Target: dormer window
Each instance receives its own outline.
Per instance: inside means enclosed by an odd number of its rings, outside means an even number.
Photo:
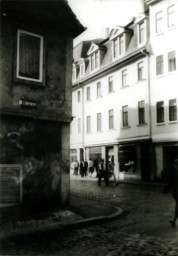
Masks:
[[[92,54],[91,55],[91,71],[92,71],[98,68],[99,66],[99,51],[97,51]]]
[[[83,77],[85,73],[85,63],[82,63],[80,66],[80,76]]]
[[[138,24],[138,40],[139,44],[143,44],[145,41],[145,25],[143,20],[142,22]]]
[[[72,73],[72,81],[75,81],[76,79],[76,68],[73,68]]]
[[[124,36],[122,33],[122,35],[117,37],[113,39],[113,57],[116,58],[124,53]]]

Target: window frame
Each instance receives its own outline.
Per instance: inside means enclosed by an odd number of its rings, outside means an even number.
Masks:
[[[125,70],[122,70],[122,88],[124,88],[128,86],[127,82],[127,78],[128,74],[127,69],[123,69]]]
[[[102,128],[101,125],[101,113],[97,113],[97,132],[100,132]]]
[[[122,126],[124,127],[128,127],[129,126],[128,117],[128,105],[124,105],[123,107],[122,105]]]
[[[144,20],[142,21],[138,24],[138,44],[140,45],[144,43],[145,41],[145,21]],[[143,23],[143,27],[141,30],[141,26]]]
[[[81,92],[79,91],[78,90],[77,95],[78,102],[81,102]]]
[[[145,120],[145,101],[143,100],[144,101],[139,101],[138,104],[138,124],[141,125],[145,124],[146,123]]]
[[[44,36],[24,30],[20,29],[18,29],[17,32],[17,40],[16,57],[16,76],[15,76],[18,81],[23,81],[31,83],[43,84],[44,80]],[[24,34],[31,36],[36,37],[40,39],[40,43],[39,58],[39,79],[31,78],[19,75],[20,69],[20,35],[21,33]]]
[[[157,35],[163,33],[163,11],[162,10],[156,13],[155,14],[155,31]],[[160,17],[156,17],[159,15],[160,13]]]
[[[114,128],[114,111],[115,110],[111,109],[109,111],[109,130],[115,129]]]
[[[81,133],[81,118],[78,118],[78,133]]]
[[[156,76],[159,76],[164,74],[164,58],[163,54],[161,55],[156,56]],[[162,57],[161,60],[160,59],[159,61],[160,57]]]
[[[170,29],[174,27],[175,27],[175,18],[176,14],[175,9],[175,4],[172,5],[168,7],[167,8],[167,25],[168,29]],[[174,20],[174,23],[170,25],[170,18],[172,14],[173,19],[171,20]],[[173,6],[173,11],[169,12],[169,9],[172,8]]]
[[[176,71],[176,51],[170,51],[172,52],[168,52],[168,72],[172,72]],[[174,52],[174,58],[171,58],[170,55],[173,54]]]
[[[91,54],[90,59],[90,68],[91,72],[93,72],[99,68],[100,64],[100,55],[99,50],[97,50]]]
[[[100,98],[101,96],[101,82],[99,82],[101,81],[97,82],[97,98]]]
[[[89,85],[86,89],[86,97],[87,101],[90,101],[91,99],[90,91],[90,87]]]
[[[108,77],[108,92],[110,93],[114,91],[113,86],[113,76],[109,76],[111,77]]]
[[[87,134],[91,133],[91,116],[87,116]]]
[[[122,34],[118,36],[113,39],[112,40],[112,53],[113,59],[116,59],[123,55],[125,53],[125,49],[124,45],[125,39],[124,33],[122,33]]]
[[[165,113],[164,105],[164,101],[159,101],[157,102],[156,103],[156,120],[157,124],[164,123],[165,121],[165,115],[164,111]]]
[[[178,120],[178,116],[177,105],[177,99],[176,98],[174,99],[170,99],[169,102],[169,122],[174,122]],[[173,118],[170,116],[173,115]],[[171,103],[172,101],[172,105]]]
[[[137,63],[137,69],[138,77],[138,81],[143,81],[144,79],[144,61],[140,61],[142,62]],[[140,68],[141,63],[142,65]],[[141,73],[141,77],[140,75]]]

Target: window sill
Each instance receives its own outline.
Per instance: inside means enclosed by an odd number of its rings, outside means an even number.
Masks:
[[[142,79],[137,81],[137,83],[142,83],[142,82],[146,81],[146,78],[144,78]]]
[[[123,86],[119,89],[124,89],[130,87],[130,85],[125,85],[127,86]]]
[[[157,80],[158,79],[161,78],[165,76],[164,74],[159,74],[161,75],[156,75]]]
[[[176,26],[174,25],[170,27],[169,26],[168,31],[170,31],[176,28]]]
[[[159,36],[164,35],[164,32],[159,32],[161,33],[156,33],[155,36]]]
[[[112,92],[108,92],[109,95],[115,93],[115,91],[110,91]]]
[[[107,131],[116,131],[116,129],[114,128],[112,128]]]
[[[174,120],[176,121],[169,121],[169,124],[177,124],[178,122],[178,120]]]
[[[97,131],[97,133],[103,133],[102,129],[101,131]]]
[[[176,74],[176,70],[172,70],[174,71],[168,71],[168,75],[171,75]]]
[[[98,99],[102,98],[102,96],[98,96],[98,97],[95,98]]]
[[[161,126],[166,125],[163,121],[162,123],[156,123],[157,126]]]
[[[17,85],[23,85],[27,86],[26,85],[33,88],[37,89],[41,88],[45,88],[45,86],[44,82],[33,81],[24,79],[20,79],[16,77],[14,79],[14,83]]]
[[[138,124],[137,127],[143,127],[149,125],[146,123],[141,123],[143,124]]]
[[[121,129],[127,129],[132,127],[129,126],[125,126],[121,127]]]

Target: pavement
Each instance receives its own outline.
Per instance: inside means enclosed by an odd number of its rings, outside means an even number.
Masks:
[[[44,227],[44,230],[27,234],[22,239],[17,237],[5,238],[0,241],[1,245],[0,252],[1,255],[49,255],[72,256],[77,255],[86,256],[97,255],[97,254],[109,256],[138,256],[142,255],[149,256],[178,256],[178,225],[174,228],[168,223],[174,213],[175,204],[171,193],[165,194],[162,193],[164,184],[154,183],[145,183],[133,181],[133,182],[125,180],[119,182],[118,186],[111,180],[110,186],[105,186],[104,182],[98,186],[96,177],[90,177],[84,178],[71,176],[71,207],[67,212],[63,211],[67,218],[61,218],[60,212],[60,221],[56,222],[58,215],[53,215],[55,222],[51,229]]]

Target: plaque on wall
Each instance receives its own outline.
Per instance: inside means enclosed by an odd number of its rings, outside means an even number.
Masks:
[[[22,165],[12,164],[0,164],[0,206],[6,206],[17,205],[21,203],[22,201]]]

